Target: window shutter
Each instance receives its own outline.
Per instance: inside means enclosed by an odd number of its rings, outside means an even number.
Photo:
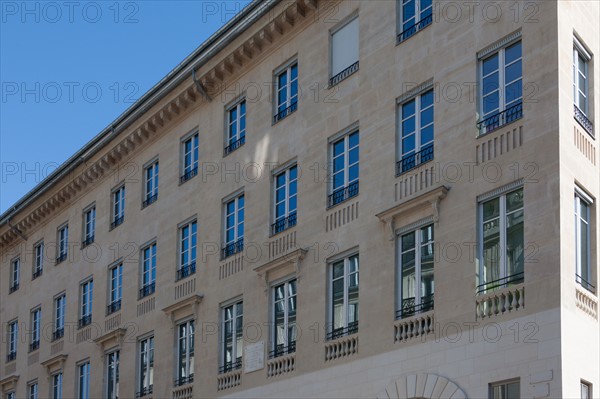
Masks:
[[[332,35],[332,75],[333,77],[359,60],[359,31],[358,16],[348,23]]]

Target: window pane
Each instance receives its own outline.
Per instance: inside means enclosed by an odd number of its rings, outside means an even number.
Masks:
[[[498,69],[498,54],[496,54],[488,58],[483,61],[483,76],[486,76],[492,72]]]

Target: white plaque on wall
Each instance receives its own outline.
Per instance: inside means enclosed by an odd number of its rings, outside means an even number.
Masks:
[[[264,368],[264,340],[253,344],[245,345],[244,350],[244,367],[245,373],[253,372]]]

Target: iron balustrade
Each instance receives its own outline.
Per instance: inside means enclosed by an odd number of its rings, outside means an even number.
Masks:
[[[274,235],[294,226],[295,226],[297,221],[296,212],[294,212],[287,217],[276,220],[271,226],[271,234]]]
[[[38,349],[39,349],[40,345],[40,341],[39,339],[30,343],[29,348],[29,352],[32,352]]]
[[[61,254],[56,258],[56,264],[58,264],[66,260],[68,255],[67,254],[66,252]]]
[[[498,279],[478,285],[476,288],[476,293],[479,294],[484,293],[488,291],[493,291],[499,288],[502,288],[511,285],[519,284],[524,282],[524,272],[519,272],[521,273],[516,273],[503,278]]]
[[[115,218],[111,224],[111,229],[113,229],[120,225],[124,222],[124,216],[119,216]]]
[[[194,375],[193,373],[187,376],[178,378],[174,382],[174,384],[176,387],[184,385],[193,383],[194,379]]]
[[[140,390],[141,391],[136,392],[136,398],[140,398],[151,394],[153,393],[153,385],[149,385],[148,387],[145,387]]]
[[[41,276],[43,271],[43,269],[37,269],[39,270],[35,270],[32,275],[32,279],[35,279]]]
[[[155,291],[155,282],[153,282],[143,286],[139,291],[139,297],[140,299],[150,295],[154,293]]]
[[[62,326],[61,328],[57,328],[52,334],[52,341],[55,341],[63,337],[64,335],[64,329]]]
[[[196,263],[195,261],[185,265],[181,266],[179,270],[177,270],[177,274],[176,279],[177,281],[187,277],[195,273],[196,271]]]
[[[10,362],[16,359],[17,354],[16,351],[15,352],[11,352],[7,354],[7,362]]]
[[[92,235],[88,237],[83,241],[82,242],[82,248],[84,248],[90,245],[94,242],[96,236]]]
[[[297,110],[297,102],[295,102],[283,110],[277,113],[273,118],[273,122],[276,123],[285,118],[289,115]]]
[[[421,303],[415,305],[416,297],[406,298],[402,300],[401,309],[396,311],[396,319],[399,319],[408,317],[413,316],[416,314],[423,313],[434,309],[434,294],[421,297]]]
[[[333,330],[327,334],[326,339],[329,340],[333,340],[342,337],[350,335],[355,334],[358,332],[358,321],[354,321],[356,322],[349,323],[347,327],[341,327]]]
[[[581,276],[577,274],[575,275],[576,279],[576,282],[582,286],[584,288],[590,292],[594,294],[596,294],[596,287],[591,283],[586,280]]]
[[[18,283],[13,283],[9,288],[9,294],[10,294],[18,290],[19,288],[19,283],[17,282]]]
[[[497,113],[493,115],[488,117],[477,123],[477,127],[479,131],[480,136],[491,132],[505,125],[513,122],[523,117],[523,109],[522,102],[518,103],[509,107],[503,111]]]
[[[193,177],[197,175],[198,171],[198,168],[196,167],[194,168],[193,168],[184,172],[184,173],[180,178],[180,182],[181,184],[184,183],[189,180]]]
[[[108,305],[106,314],[109,315],[121,309],[121,300],[116,300]]]
[[[359,194],[359,181],[354,181],[356,182],[351,183],[347,186],[336,190],[328,196],[328,208],[332,207],[353,197]]]
[[[242,366],[242,357],[238,357],[235,362],[228,362],[219,368],[219,373],[221,374],[240,369]]]
[[[351,65],[337,74],[330,78],[329,82],[329,86],[331,87],[336,85],[350,76],[359,70],[359,61],[357,61]]]
[[[91,324],[92,320],[92,315],[90,314],[91,315],[86,315],[81,317],[78,321],[78,328],[81,328]]]
[[[222,257],[223,259],[235,254],[243,251],[244,246],[243,237],[238,240],[225,245],[222,249]]]
[[[245,144],[245,136],[241,136],[238,140],[232,142],[227,146],[224,149],[224,156],[225,156],[234,151],[240,147]]]
[[[156,193],[157,194],[150,195],[146,197],[142,204],[142,208],[144,208],[150,205],[155,202],[158,198],[158,194]]]
[[[397,38],[398,44],[406,40],[414,35],[426,27],[432,24],[433,20],[433,15],[429,14],[422,19],[406,29],[399,34],[398,34]]]
[[[434,159],[434,149],[433,142],[424,147],[419,151],[415,153],[405,156],[399,161],[397,163],[397,168],[396,175],[398,176],[411,170]]]
[[[268,357],[270,359],[297,352],[296,351],[296,341],[291,341],[287,346],[281,345],[277,345],[275,349],[269,352]]]
[[[595,138],[594,133],[593,126],[592,122],[588,119],[584,112],[576,105],[574,105],[574,116],[576,120],[592,138]]]

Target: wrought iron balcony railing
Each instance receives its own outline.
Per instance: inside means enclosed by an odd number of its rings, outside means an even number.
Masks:
[[[32,352],[38,349],[39,349],[40,345],[40,340],[38,339],[34,341],[32,341],[29,345],[29,352]]]
[[[524,272],[520,272],[506,277],[481,284],[476,287],[476,293],[478,294],[485,293],[491,291],[511,285],[519,284],[524,282]]]
[[[40,268],[40,269],[35,270],[32,275],[32,279],[35,279],[41,276],[43,272],[43,269]]]
[[[238,357],[235,362],[228,362],[219,368],[219,374],[221,374],[240,369],[242,366],[242,357]]]
[[[95,236],[94,235],[90,235],[83,241],[81,247],[84,248],[90,245],[94,242],[95,238]]]
[[[329,86],[331,87],[336,85],[350,76],[359,70],[359,61],[357,61],[351,65],[337,74],[330,78],[329,82]]]
[[[181,266],[177,271],[176,281],[177,279],[177,281],[187,277],[195,273],[196,271],[196,262],[194,261],[186,265]]]
[[[146,387],[143,387],[140,391],[136,392],[136,398],[141,398],[149,395],[153,393],[153,386],[152,384]]]
[[[144,208],[150,205],[155,202],[158,198],[158,194],[156,192],[155,194],[149,195],[147,195],[145,200],[144,200],[142,204],[142,208]]]
[[[194,374],[192,373],[187,376],[181,377],[175,380],[174,383],[174,384],[176,387],[188,384],[193,383],[194,379]]]
[[[577,283],[587,290],[595,295],[596,293],[596,287],[591,283],[586,280],[581,276],[577,274],[576,275],[576,283]]]
[[[328,340],[332,340],[357,333],[358,331],[358,321],[354,321],[356,322],[349,323],[347,327],[343,327],[335,329],[334,329],[327,334],[326,339]]]
[[[513,122],[523,117],[523,109],[522,102],[520,102],[512,106],[511,106],[503,111],[499,112],[484,119],[477,123],[477,127],[479,130],[479,136],[489,133],[505,125]]]
[[[328,196],[328,208],[332,207],[353,197],[359,194],[359,181],[354,181],[356,182],[351,183],[347,186],[336,190]]]
[[[584,112],[576,105],[574,105],[574,116],[576,120],[592,138],[595,138],[593,126],[592,122],[588,119]]]
[[[78,328],[81,328],[91,324],[92,320],[92,316],[90,313],[89,315],[85,315],[81,317],[78,321]]]
[[[297,219],[296,212],[292,212],[288,217],[277,219],[271,226],[271,235],[275,235],[283,231],[296,225]]]
[[[396,319],[399,319],[413,316],[413,315],[426,312],[434,309],[434,294],[421,297],[421,302],[418,304],[414,303],[416,302],[416,297],[406,298],[402,300],[401,309],[396,311]]]
[[[189,180],[193,177],[197,175],[198,171],[198,167],[194,167],[194,168],[186,170],[182,176],[180,178],[180,182],[181,184],[184,183]]]
[[[139,299],[143,298],[152,294],[155,292],[155,282],[153,282],[143,286],[139,291]]]
[[[54,329],[56,330],[52,333],[52,341],[55,341],[63,337],[64,335],[64,327],[61,327],[61,328]]]
[[[413,25],[409,27],[400,33],[397,38],[398,43],[402,42],[411,37],[426,27],[432,24],[433,20],[433,15],[429,14]]]
[[[285,118],[297,110],[297,102],[293,102],[292,104],[283,110],[277,113],[273,118],[273,123],[276,123]]]
[[[222,249],[222,258],[224,259],[230,256],[243,251],[244,245],[244,241],[242,237],[238,240],[224,245]]]
[[[434,147],[433,142],[424,147],[419,151],[415,153],[405,156],[399,161],[397,162],[397,166],[396,175],[398,176],[434,159]]]
[[[110,303],[107,307],[107,309],[106,314],[109,315],[116,312],[121,309],[121,305],[122,303],[120,299]]]
[[[12,351],[14,352],[9,352],[7,355],[7,362],[10,362],[16,359],[17,353],[16,351]]]
[[[66,260],[68,255],[65,251],[64,253],[60,254],[59,255],[56,259],[56,264],[58,264]]]
[[[234,151],[240,147],[245,144],[245,136],[241,136],[238,140],[232,142],[227,146],[224,149],[224,156],[225,156]]]
[[[19,283],[17,282],[15,283],[13,283],[9,288],[9,294],[10,294],[18,290],[19,288]]]
[[[124,221],[124,215],[116,217],[113,221],[112,221],[110,226],[111,228],[111,230],[117,227],[123,223]]]
[[[296,341],[291,341],[287,346],[281,345],[277,345],[275,349],[269,352],[268,358],[270,359],[297,352],[296,351]]]

